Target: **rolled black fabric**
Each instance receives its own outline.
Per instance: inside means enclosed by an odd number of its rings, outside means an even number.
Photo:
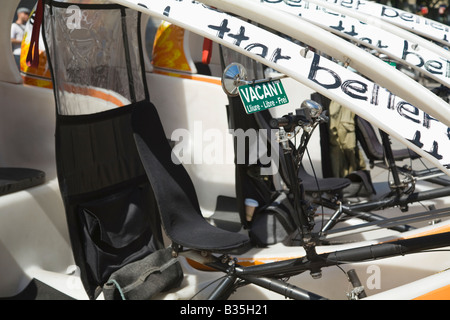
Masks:
[[[156,251],[143,259],[129,264],[113,273],[103,288],[103,291],[105,300],[146,300],[150,299],[157,294],[178,287],[181,283],[183,279],[183,273],[180,264],[176,258],[172,257],[172,248],[167,248]]]

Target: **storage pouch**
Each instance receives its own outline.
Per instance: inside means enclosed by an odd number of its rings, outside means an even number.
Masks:
[[[91,269],[97,283],[103,284],[113,272],[130,262],[143,258],[156,250],[149,247],[152,237],[148,200],[144,193],[149,192],[148,184],[143,186],[132,186],[94,201],[82,203],[79,208],[84,238],[84,250],[87,264]]]
[[[150,299],[159,293],[175,288],[179,287],[183,279],[183,273],[178,259],[172,257],[172,252],[171,248],[167,248],[156,251],[143,259],[129,264],[113,273],[103,288],[105,300],[146,300]]]

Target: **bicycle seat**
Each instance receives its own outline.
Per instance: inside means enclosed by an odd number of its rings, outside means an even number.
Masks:
[[[174,243],[191,249],[223,253],[233,251],[246,251],[250,246],[249,238],[245,235],[220,229],[208,223],[202,216],[194,186],[184,166],[173,163],[171,156],[172,151],[166,137],[155,106],[150,101],[136,105],[132,115],[132,126],[137,148],[155,196],[157,204],[161,217],[163,227],[167,235]]]
[[[351,180],[344,178],[316,178],[311,175],[305,170],[303,166],[299,166],[298,171],[298,177],[302,180],[305,192],[310,193],[317,192],[334,193],[338,193],[351,184]]]
[[[379,140],[373,127],[369,122],[365,120],[358,116],[355,117],[356,131],[356,135],[358,140],[361,144],[366,155],[371,162],[384,160],[384,150],[383,146]],[[393,154],[394,160],[399,161],[410,158],[412,159],[416,159],[420,157],[417,153],[407,148],[398,149],[392,150]]]

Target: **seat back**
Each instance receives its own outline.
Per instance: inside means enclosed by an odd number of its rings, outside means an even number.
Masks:
[[[357,139],[360,143],[366,155],[371,162],[378,161],[382,161],[384,158],[384,150],[382,145],[379,140],[373,127],[370,123],[356,115],[355,120],[356,128],[356,135]]]
[[[102,5],[78,4],[77,9],[83,18],[78,25],[66,22],[69,3],[46,1],[45,8],[44,34],[53,79],[56,104],[56,129],[55,134],[57,175],[64,205],[75,263],[80,269],[81,279],[90,299],[95,298],[112,273],[126,265],[142,258],[163,247],[161,227],[158,210],[152,190],[135,144],[131,124],[131,116],[135,107],[149,100],[144,72],[140,33],[140,13],[115,4]]]
[[[355,120],[356,128],[355,126],[357,140],[359,141],[367,157],[372,164],[376,161],[383,161],[384,159],[385,149],[381,142],[380,142],[372,125],[367,121],[358,116],[355,116]],[[407,148],[401,148],[392,150],[392,154],[395,161],[400,161],[406,159],[416,159],[420,157],[417,153]]]
[[[57,116],[56,139],[56,154],[59,185],[65,206],[72,247],[76,264],[80,268],[82,281],[89,295],[95,297],[96,288],[103,285],[112,273],[129,263],[142,258],[162,247],[162,240],[159,217],[151,189],[134,143],[130,122],[131,114],[134,104],[98,114],[85,116]]]
[[[208,223],[203,216],[198,201],[194,186],[185,168],[175,160],[156,109],[152,103],[147,102],[138,105],[134,108],[132,116],[132,126],[137,148],[152,188],[161,218],[162,224],[167,235],[176,245],[196,250],[218,252],[243,251],[248,249],[249,238],[245,235],[220,229]]]

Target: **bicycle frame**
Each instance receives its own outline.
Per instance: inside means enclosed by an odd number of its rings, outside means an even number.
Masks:
[[[290,277],[309,270],[313,277],[320,277],[322,268],[349,263],[354,263],[406,255],[443,247],[450,245],[450,232],[407,239],[327,253],[317,254],[314,249],[304,257],[259,265],[243,267],[238,264],[230,256],[218,257],[210,255],[205,255],[195,251],[186,251],[179,254],[227,275],[206,299],[225,299],[239,285],[238,280],[242,280],[249,284],[253,284],[278,293],[292,299],[309,300],[317,300],[326,298],[283,281],[279,278]]]
[[[398,206],[402,212],[408,211],[408,205],[417,202],[434,199],[450,195],[450,186],[442,179],[435,178],[433,175],[430,181],[442,185],[439,188],[425,191],[413,192],[408,193],[404,191],[406,186],[400,179],[400,174],[401,170],[396,166],[391,146],[389,135],[380,130],[386,158],[387,168],[391,173],[393,177],[393,183],[391,186],[391,190],[387,195],[382,198],[377,200],[354,204],[337,204],[324,198],[320,199],[325,207],[333,208],[336,212],[327,224],[321,231],[325,232],[332,228],[338,221],[342,214],[346,214],[350,216],[356,216],[369,222],[385,220],[384,218],[368,211],[375,210],[379,210]],[[402,232],[413,228],[404,224],[403,226],[395,226],[394,230]],[[418,174],[423,176],[427,172],[418,172]],[[424,215],[428,214],[425,211]]]

